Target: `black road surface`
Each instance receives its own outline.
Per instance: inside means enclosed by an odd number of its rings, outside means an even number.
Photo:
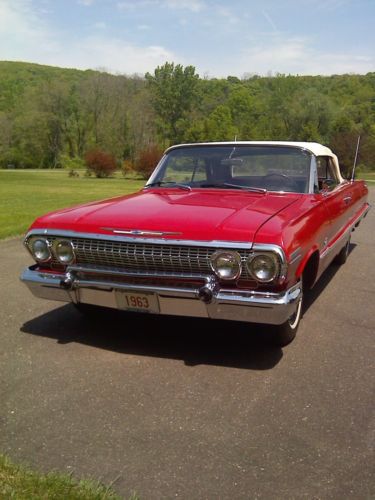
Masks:
[[[57,470],[79,477],[91,477],[111,485],[124,499],[134,490],[144,499],[295,499],[366,499],[375,498],[374,459],[375,431],[374,392],[375,326],[375,213],[374,208],[352,237],[351,252],[346,264],[340,268],[331,266],[308,299],[307,307],[296,340],[284,349],[272,348],[262,340],[266,332],[258,326],[214,321],[111,313],[95,323],[85,319],[72,306],[35,299],[17,279],[21,271],[30,261],[19,239],[0,242],[0,452],[42,471]],[[370,197],[375,201],[375,188]]]

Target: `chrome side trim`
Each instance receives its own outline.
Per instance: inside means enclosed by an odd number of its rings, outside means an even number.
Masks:
[[[301,247],[298,247],[290,256],[289,265],[291,265],[295,263],[296,262],[301,259],[302,255],[302,251]]]
[[[342,241],[344,239],[348,238],[348,234],[354,231],[361,221],[367,214],[371,207],[368,203],[367,206],[363,212],[352,221],[348,223],[347,227],[343,229],[342,233],[337,239],[332,242],[328,242],[328,244],[320,254],[320,258],[321,260],[327,257]]]
[[[348,227],[348,228],[344,230],[342,234],[332,243],[327,245],[322,252],[321,251],[320,258],[321,260],[327,257],[342,241],[344,239],[348,238],[348,234],[354,230],[350,227]]]

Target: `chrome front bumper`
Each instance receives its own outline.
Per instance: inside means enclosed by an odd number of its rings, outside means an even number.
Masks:
[[[203,286],[186,288],[143,284],[126,283],[126,276],[134,278],[137,273],[109,272],[105,280],[102,271],[93,270],[89,280],[81,277],[82,268],[71,266],[65,275],[40,272],[35,265],[25,269],[20,278],[36,297],[52,300],[77,303],[84,303],[117,309],[122,307],[119,303],[118,296],[121,292],[146,293],[153,293],[157,298],[160,314],[211,318],[270,324],[282,324],[294,313],[302,290],[298,283],[283,293],[267,293],[254,291],[223,289],[213,276],[200,276]],[[182,277],[170,274],[168,278],[175,279]],[[121,281],[116,279],[116,274],[121,277]],[[187,278],[197,278],[193,275]]]

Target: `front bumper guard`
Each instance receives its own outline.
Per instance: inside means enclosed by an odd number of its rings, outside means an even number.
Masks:
[[[52,300],[77,303],[87,303],[105,307],[120,308],[116,296],[120,291],[129,291],[135,293],[151,293],[157,296],[160,314],[201,317],[271,324],[275,325],[284,323],[295,312],[302,290],[299,282],[282,293],[273,293],[254,291],[226,289],[221,287],[217,279],[210,275],[205,276],[165,274],[148,276],[154,278],[167,278],[172,280],[193,279],[202,281],[202,286],[178,287],[151,284],[127,283],[125,278],[146,277],[139,273],[124,271],[107,271],[77,266],[70,266],[65,274],[57,274],[38,270],[38,266],[34,265],[24,270],[20,278],[36,297]]]

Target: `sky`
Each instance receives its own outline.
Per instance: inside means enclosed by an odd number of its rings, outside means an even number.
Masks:
[[[118,74],[142,74],[168,62],[194,66],[201,77],[208,78],[234,76],[242,78],[255,74],[262,75],[277,74],[324,75],[350,73],[365,73],[375,71],[375,0],[152,0],[0,0],[0,60],[31,62],[56,66],[84,69],[99,69]]]

